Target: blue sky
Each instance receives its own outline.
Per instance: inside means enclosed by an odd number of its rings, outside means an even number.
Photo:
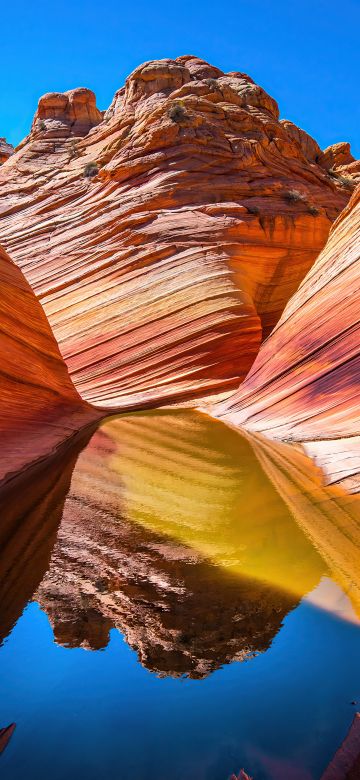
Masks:
[[[146,60],[193,53],[226,70],[246,71],[278,101],[282,117],[291,119],[312,134],[323,147],[338,141],[350,140],[355,157],[360,155],[359,46],[360,0],[299,0],[295,3],[291,0],[241,0],[225,3],[220,0],[185,0],[181,2],[102,0],[20,0],[16,3],[5,0],[1,8],[0,88],[0,136],[5,136],[13,143],[18,143],[28,132],[39,96],[49,91],[62,91],[78,86],[87,86],[95,91],[99,108],[107,108],[114,93],[134,67]]]

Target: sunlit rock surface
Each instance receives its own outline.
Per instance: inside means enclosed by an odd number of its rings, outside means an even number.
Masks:
[[[0,246],[0,414],[1,448],[0,486],[32,463],[54,452],[62,442],[73,435],[80,428],[98,416],[80,397],[73,386],[43,310],[22,273]]]
[[[300,450],[282,443],[271,441],[260,435],[250,435],[251,445],[267,476],[282,497],[299,526],[322,556],[332,577],[350,597],[355,611],[360,618],[360,495],[348,493],[342,485],[327,484],[326,475]]]
[[[359,472],[360,458],[360,406],[359,402],[360,372],[360,326],[359,317],[360,295],[360,189],[359,187],[332,230],[325,248],[286,308],[280,322],[263,346],[246,380],[236,393],[215,409],[215,413],[231,424],[262,432],[271,437],[297,440],[308,442],[308,451],[318,458],[325,471],[337,474],[338,479],[345,479]],[[311,444],[312,440],[322,440],[322,444]]]
[[[236,388],[256,357],[262,339],[273,328],[288,301],[326,241],[330,225],[347,202],[358,170],[348,149],[341,157],[341,176],[309,135],[288,121],[280,121],[277,103],[245,73],[225,73],[193,56],[144,63],[131,74],[103,117],[96,107],[94,94],[82,88],[63,94],[53,92],[41,98],[30,135],[0,171],[0,232],[4,243],[41,300],[76,387],[83,398],[104,408],[133,408],[219,394]]]

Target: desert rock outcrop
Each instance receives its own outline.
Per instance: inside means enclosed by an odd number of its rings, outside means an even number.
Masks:
[[[82,401],[72,384],[43,310],[22,273],[14,264],[4,250],[0,248],[0,407],[1,453],[0,485],[32,463],[54,452],[63,441],[97,417],[97,413]]]
[[[359,321],[360,287],[359,259],[360,245],[360,189],[359,187],[334,226],[325,248],[301,285],[288,304],[276,328],[263,346],[246,380],[236,393],[215,409],[216,413],[232,424],[263,432],[273,438],[283,438],[308,442],[315,440],[342,440],[309,446],[313,454],[328,456],[329,466],[338,470],[338,477],[346,478],[346,465],[350,475],[359,471],[360,408],[359,403],[360,349],[360,325]],[[343,474],[334,461],[341,459],[342,450],[345,460],[342,466]]]
[[[187,56],[142,64],[128,78],[103,116],[96,108],[94,94],[84,89],[46,95],[40,100],[31,133],[0,172],[0,236],[40,298],[76,388],[84,399],[106,409],[125,409],[208,396],[235,389],[248,372],[263,339],[277,323],[286,303],[326,242],[330,225],[350,198],[352,179],[344,170],[338,176],[329,155],[325,161],[316,142],[289,121],[280,121],[277,103],[247,75],[238,72],[226,73],[195,57]],[[341,156],[342,164],[355,166],[348,154]]]
[[[10,156],[14,153],[14,149],[12,145],[8,143],[4,137],[0,138],[0,165],[7,161]]]

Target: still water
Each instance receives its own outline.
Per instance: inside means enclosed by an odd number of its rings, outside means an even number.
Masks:
[[[67,454],[34,475],[27,485],[9,494],[1,511],[0,550],[0,727],[16,722],[16,729],[0,759],[1,780],[103,780],[225,780],[243,767],[256,780],[318,780],[346,735],[360,704],[360,499],[325,485],[320,471],[297,450],[246,437],[197,412],[181,411],[136,414],[110,419]]]

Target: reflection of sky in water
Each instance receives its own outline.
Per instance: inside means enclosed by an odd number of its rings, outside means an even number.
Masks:
[[[360,697],[358,665],[360,650],[360,632],[352,623],[339,620],[329,613],[304,603],[290,613],[268,651],[247,662],[230,664],[201,681],[169,678],[159,679],[140,665],[118,631],[112,631],[107,650],[95,652],[56,646],[46,617],[35,603],[29,606],[0,653],[2,679],[0,711],[1,723],[17,720],[17,729],[1,759],[2,780],[59,780],[64,777],[94,780],[114,777],[124,780],[168,780],[169,776],[182,780],[226,780],[230,772],[245,765],[257,779],[289,780],[293,777],[317,779],[350,726],[354,709],[350,702]],[[294,763],[299,769],[292,775]]]
[[[16,528],[0,559],[1,629],[5,635],[16,624],[0,651],[0,726],[15,720],[18,726],[0,761],[3,780],[73,779],[170,780],[224,780],[243,765],[255,780],[317,780],[349,728],[360,691],[358,660],[360,651],[358,561],[359,519],[357,500],[324,485],[317,471],[299,452],[242,437],[220,423],[188,410],[131,415],[111,420],[101,426],[76,461],[76,453],[51,469],[20,495],[4,509],[3,527]],[[34,601],[15,622],[35,590]]]

